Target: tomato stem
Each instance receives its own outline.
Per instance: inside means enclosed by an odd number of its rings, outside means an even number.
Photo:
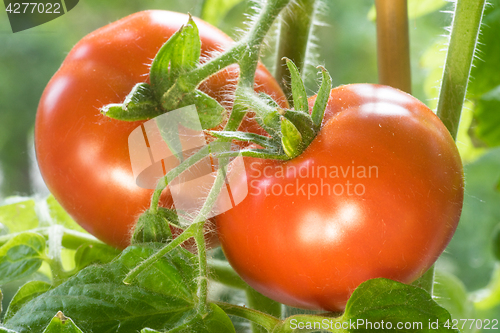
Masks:
[[[232,47],[218,56],[209,60],[193,70],[180,75],[177,79],[176,82],[172,88],[170,88],[169,94],[175,95],[174,91],[182,93],[188,92],[193,90],[202,82],[210,76],[218,72],[228,66],[238,62],[246,48],[246,44],[239,42]]]
[[[290,8],[282,13],[282,17],[280,21],[279,42],[276,61],[275,76],[282,89],[285,93],[291,105],[290,73],[287,69],[286,62],[283,58],[286,57],[293,61],[302,75],[304,77],[308,46],[309,44],[309,38],[312,32],[314,18],[316,6],[316,0],[297,0],[290,5]]]
[[[68,229],[63,227],[63,233],[61,242],[62,246],[69,249],[75,250],[83,244],[89,244],[103,246],[108,246],[91,235]],[[36,228],[29,231],[37,233],[48,239],[49,237],[49,231],[50,227],[43,227],[41,228]],[[6,243],[11,239],[15,237],[21,233],[13,233],[6,235],[0,237],[0,247]]]
[[[231,315],[246,319],[261,326],[270,332],[274,332],[273,329],[281,322],[278,318],[250,308],[221,302],[215,302],[220,308],[228,314]]]
[[[162,178],[158,182],[155,190],[152,197],[150,205],[150,210],[155,213],[158,209],[159,201],[163,190],[167,187],[168,183],[172,181],[182,173],[188,169],[193,165],[204,158],[210,154],[209,147],[208,145],[203,147],[195,153],[188,158],[184,160],[181,164],[176,167],[172,169]]]
[[[124,277],[123,283],[127,284],[131,284],[136,277],[143,271],[157,261],[166,254],[181,244],[188,239],[194,236],[196,228],[200,228],[197,224],[192,224],[178,236],[165,246],[133,269]]]
[[[235,93],[235,100],[231,114],[229,119],[225,126],[224,130],[229,131],[237,130],[247,111],[246,107],[241,104],[241,96],[246,88],[253,88],[254,84],[255,74],[260,56],[261,48],[265,37],[279,13],[286,7],[291,0],[276,0],[274,1],[267,1],[261,11],[257,19],[246,36],[239,42],[246,46],[246,49],[242,56],[241,60],[239,61],[240,71],[238,86]]]
[[[486,0],[457,0],[453,21],[449,45],[438,102],[437,114],[445,125],[454,139],[456,139],[464,100],[477,41]]]
[[[376,0],[376,7],[377,17],[376,21],[377,29],[377,48],[378,68],[379,84],[388,85],[411,94],[411,68],[410,63],[409,40],[407,5],[407,0]]]
[[[278,318],[282,317],[281,316],[282,308],[282,304],[275,301],[259,293],[249,286],[246,291],[247,302],[249,307],[256,310],[260,311]],[[260,325],[256,323],[252,323],[252,332],[255,333],[266,332]]]

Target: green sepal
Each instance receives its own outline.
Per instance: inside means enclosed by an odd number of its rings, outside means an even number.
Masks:
[[[128,121],[134,121],[150,119],[160,115],[165,112],[156,101],[150,85],[146,83],[137,83],[127,96],[122,104],[110,104],[101,108],[101,112],[108,117],[119,120]]]
[[[169,224],[177,228],[182,229],[183,229],[179,221],[179,217],[175,209],[170,209],[162,207],[158,207],[158,214],[164,218]]]
[[[177,46],[177,42],[180,36],[182,28],[181,26],[180,30],[175,33],[165,42],[156,55],[152,62],[149,75],[151,84],[156,97],[159,99],[163,93],[165,93],[172,84],[170,78],[170,64],[174,51]]]
[[[271,138],[253,133],[244,132],[236,131],[209,131],[210,134],[218,138],[223,138],[245,142],[251,142],[259,145],[265,148],[275,148],[276,146]]]
[[[213,128],[220,124],[225,119],[227,111],[223,106],[219,104],[216,100],[200,90],[196,90],[192,92],[185,95],[177,106],[178,108],[195,104],[202,129],[208,129]],[[163,105],[169,105],[167,103]]]
[[[155,97],[159,100],[168,94],[169,89],[174,85],[176,79],[181,73],[189,71],[193,69],[198,65],[201,52],[201,43],[197,26],[191,16],[186,25],[182,26],[175,34],[171,36],[163,46],[159,50],[152,63],[150,71],[150,80],[154,93]],[[176,101],[174,106],[164,109],[169,110],[177,108],[177,105],[184,96],[176,96],[168,98]]]
[[[322,123],[332,87],[332,79],[327,70],[323,66],[319,66],[322,72],[322,82],[319,90],[312,110],[311,117],[315,127],[315,131],[319,131]]]
[[[284,152],[291,158],[298,156],[302,152],[303,138],[301,134],[291,121],[284,117],[281,117],[281,128],[282,136],[281,140]]]
[[[304,84],[298,69],[294,63],[288,58],[284,57],[287,66],[291,74],[291,82],[293,101],[295,110],[304,112],[309,114],[308,101],[307,96]]]
[[[236,151],[230,150],[232,151],[223,151],[219,152],[214,155],[217,158],[225,158],[241,156],[265,159],[284,160],[288,160],[291,158],[282,151],[282,147],[280,147],[280,150],[268,149],[257,149],[249,148],[241,150]]]
[[[306,113],[300,111],[292,110],[284,110],[283,116],[291,122],[295,126],[302,136],[304,145],[308,146],[310,142],[314,139],[318,132],[315,130],[313,122],[310,115]]]
[[[131,239],[131,245],[135,244],[152,242],[165,243],[169,242],[172,238],[172,234],[170,228],[170,224],[165,214],[161,211],[153,211],[147,210],[142,214],[140,215]]]
[[[191,16],[189,16],[188,23],[181,28],[179,36],[176,42],[176,46],[173,51],[172,56],[170,70],[170,77],[179,75],[178,73],[193,69],[195,68],[199,61],[201,53],[201,43],[197,26]]]

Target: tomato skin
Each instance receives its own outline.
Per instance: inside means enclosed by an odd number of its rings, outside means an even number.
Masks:
[[[110,119],[100,114],[99,108],[110,103],[121,103],[136,83],[148,81],[149,66],[156,53],[166,40],[188,21],[188,15],[172,12],[155,10],[136,13],[101,28],[88,35],[76,44],[48,84],[43,94],[38,108],[35,127],[35,139],[36,155],[44,181],[57,200],[82,227],[103,241],[119,248],[125,248],[129,243],[131,229],[139,215],[149,206],[152,191],[138,187],[133,177],[128,149],[128,135],[143,122],[126,122]],[[206,59],[212,52],[227,49],[233,42],[227,35],[207,23],[195,18],[202,43],[202,57]],[[227,82],[236,82],[238,73],[237,69],[216,74],[204,83],[201,89],[223,102],[222,90],[228,91]],[[259,91],[263,91],[284,102],[285,98],[278,84],[261,64],[256,73],[256,85]],[[162,205],[171,206],[171,199],[168,193],[163,194]]]
[[[459,221],[463,199],[463,171],[460,157],[452,138],[440,120],[425,105],[409,95],[389,87],[365,84],[355,84],[332,89],[321,132],[299,157],[285,162],[246,158],[246,174],[232,185],[232,191],[239,191],[248,186],[248,196],[234,208],[216,218],[219,240],[227,258],[238,274],[257,291],[275,300],[295,307],[336,311],[342,311],[350,295],[359,284],[371,278],[384,277],[410,284],[425,272],[435,261],[449,242]],[[337,179],[333,171],[344,167]],[[367,168],[364,178],[358,166]],[[369,176],[368,169],[371,165],[377,167]],[[318,166],[326,166],[328,174],[324,173]],[[344,193],[340,194],[340,187],[335,184],[343,184]],[[356,166],[354,174],[348,167]]]

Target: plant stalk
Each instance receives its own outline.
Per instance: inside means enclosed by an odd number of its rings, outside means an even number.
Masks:
[[[237,316],[248,320],[259,325],[264,328],[269,332],[272,332],[275,327],[281,323],[279,319],[270,315],[265,314],[259,311],[255,310],[249,308],[222,302],[215,302],[223,311],[230,315]]]
[[[378,68],[379,84],[388,85],[411,94],[411,73],[409,43],[408,19],[407,10],[407,0],[375,0],[377,16],[376,22],[377,28],[377,48]]]
[[[288,99],[290,104],[292,104],[290,82],[290,76],[284,57],[288,58],[293,61],[304,79],[305,68],[308,44],[310,35],[312,31],[314,18],[316,0],[297,0],[291,4],[287,10],[283,11],[280,23],[279,42],[276,61],[275,76],[282,89],[285,93]]]
[[[453,21],[449,45],[438,102],[437,114],[447,128],[454,139],[456,139],[463,105],[466,93],[471,68],[486,0],[457,0]]]
[[[239,83],[235,93],[235,100],[233,108],[228,121],[225,126],[224,131],[230,131],[237,130],[247,111],[246,107],[242,106],[240,102],[240,91],[249,88],[253,89],[255,76],[261,51],[261,47],[265,37],[279,13],[286,7],[291,0],[270,0],[265,3],[264,7],[259,15],[257,20],[248,33],[240,42],[247,46],[239,63],[240,69]]]

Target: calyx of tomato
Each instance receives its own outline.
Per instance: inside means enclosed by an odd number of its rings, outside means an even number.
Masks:
[[[138,220],[132,235],[131,242],[132,246],[134,244],[152,242],[166,243],[172,240],[172,233],[170,229],[170,225],[180,228],[177,215],[175,211],[161,207],[159,207],[155,210],[149,209],[142,213]]]
[[[152,62],[149,75],[149,83],[137,83],[122,103],[118,104],[110,104],[101,108],[101,112],[108,117],[119,120],[128,121],[134,121],[150,119],[172,110],[194,104],[197,108],[202,128],[206,129],[215,127],[223,121],[226,111],[216,100],[196,88],[184,90],[176,89],[177,79],[183,74],[187,74],[196,69],[200,63],[201,45],[198,29],[194,21],[190,15],[187,24],[181,27],[175,34],[170,37],[160,49]]]
[[[251,142],[263,147],[258,149],[253,148],[245,149],[239,152],[244,156],[248,156],[271,159],[287,160],[297,157],[306,149],[320,131],[332,84],[332,80],[327,70],[323,67],[319,66],[322,72],[322,82],[318,92],[316,101],[310,114],[306,91],[298,69],[291,60],[285,59],[291,74],[292,92],[294,109],[281,109],[270,97],[263,94],[255,95],[253,91],[245,90],[242,94],[244,104],[256,113],[256,119],[259,124],[270,136],[266,136],[236,131],[209,131],[213,136],[223,139]]]

